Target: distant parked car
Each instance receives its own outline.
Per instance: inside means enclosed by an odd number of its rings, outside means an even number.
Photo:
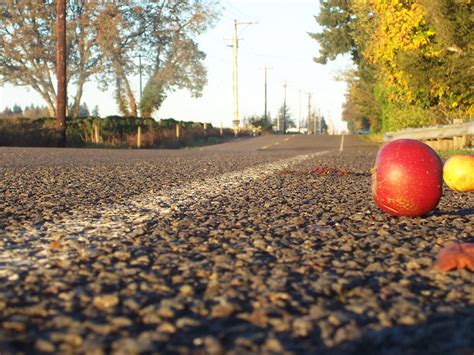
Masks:
[[[288,128],[286,131],[286,133],[301,133],[301,130],[295,127],[291,127],[293,128]]]
[[[357,136],[358,135],[363,135],[368,134],[371,132],[367,129],[363,129],[365,130],[360,130],[356,131]]]

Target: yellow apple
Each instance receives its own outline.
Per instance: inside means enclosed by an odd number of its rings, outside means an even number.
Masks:
[[[474,155],[452,155],[445,163],[443,169],[443,174],[444,182],[453,190],[461,192],[474,192]]]

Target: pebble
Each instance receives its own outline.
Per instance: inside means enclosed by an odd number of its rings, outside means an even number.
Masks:
[[[313,328],[313,325],[309,318],[298,318],[293,321],[293,322],[292,326],[294,335],[297,337],[304,337],[308,336],[311,332]]]
[[[193,287],[189,285],[184,285],[180,287],[180,294],[185,297],[192,296],[194,293]]]
[[[55,348],[54,344],[46,340],[42,339],[38,339],[35,343],[35,346],[36,350],[37,350],[44,353],[51,353],[55,352],[56,348]]]
[[[282,353],[283,349],[283,347],[280,341],[277,339],[273,337],[271,337],[266,340],[262,347],[263,350],[267,352],[276,353]]]
[[[106,309],[114,307],[119,303],[119,298],[115,295],[100,295],[102,296],[98,296],[94,297],[93,301],[93,305],[98,308],[103,310]]]
[[[158,328],[156,329],[160,332],[167,333],[174,333],[176,332],[176,328],[173,324],[168,322],[163,322],[165,323],[160,324]]]

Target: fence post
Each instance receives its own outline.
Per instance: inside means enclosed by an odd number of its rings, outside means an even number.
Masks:
[[[137,147],[138,149],[141,148],[141,139],[142,141],[141,132],[141,126],[138,126],[137,139]]]
[[[180,136],[180,126],[178,122],[176,125],[176,138],[179,142]]]
[[[317,116],[315,112],[313,115],[313,134],[316,135],[317,133]]]
[[[99,144],[99,128],[96,122],[94,122],[93,125],[94,132],[94,136],[93,143],[98,144]]]
[[[220,136],[223,137],[223,124],[221,121],[220,130]]]
[[[91,137],[92,143],[95,144],[96,142],[96,124],[94,120],[93,123]]]

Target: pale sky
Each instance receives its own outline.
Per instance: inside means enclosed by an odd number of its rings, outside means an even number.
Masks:
[[[284,99],[284,83],[287,82],[287,104],[294,118],[300,117],[304,120],[307,115],[308,92],[312,92],[312,105],[340,130],[346,126],[341,120],[341,114],[346,84],[335,80],[336,75],[350,66],[350,60],[346,57],[339,58],[334,62],[323,66],[314,62],[313,58],[318,52],[317,42],[310,38],[307,32],[316,32],[318,28],[314,17],[318,12],[319,0],[222,0],[222,16],[216,26],[200,37],[199,41],[201,48],[207,55],[205,63],[208,70],[208,84],[199,98],[192,98],[187,91],[180,91],[170,94],[159,111],[154,114],[155,118],[173,118],[186,121],[210,122],[215,126],[231,127],[233,118],[232,48],[230,48],[234,18],[240,22],[259,22],[255,25],[239,25],[239,50],[238,54],[239,86],[239,114],[241,122],[245,116],[264,113],[264,66],[269,66],[268,77],[268,111],[275,116]],[[31,103],[44,105],[43,101],[33,90],[6,85],[0,88],[0,110],[18,104],[23,107]],[[95,83],[91,82],[86,85],[83,98],[90,110],[97,104],[102,117],[119,113],[113,98],[113,92],[100,92]],[[138,98],[139,84],[138,76],[132,83]]]

